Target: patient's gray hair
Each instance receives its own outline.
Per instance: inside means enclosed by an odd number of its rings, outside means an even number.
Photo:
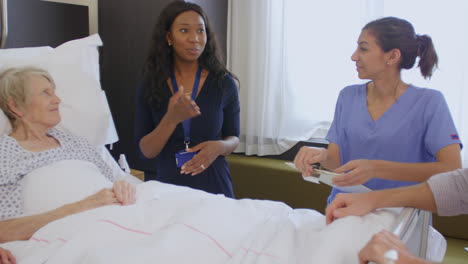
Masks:
[[[36,67],[29,66],[25,67],[20,67],[10,68],[4,69],[0,71],[0,107],[8,117],[13,126],[16,119],[16,114],[12,111],[8,105],[9,100],[12,100],[18,107],[23,108],[26,106],[30,92],[30,86],[28,83],[30,77],[34,76],[38,76],[46,78],[55,88],[55,84],[51,76],[47,71]]]

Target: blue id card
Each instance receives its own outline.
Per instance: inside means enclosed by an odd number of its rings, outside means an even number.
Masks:
[[[175,154],[176,162],[176,164],[178,168],[182,167],[185,163],[193,158],[198,152],[187,152],[184,150]]]

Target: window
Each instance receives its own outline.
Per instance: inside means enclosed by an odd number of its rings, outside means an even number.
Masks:
[[[228,50],[228,66],[241,80],[241,145],[238,150],[251,154],[278,154],[293,146],[297,141],[315,137],[324,137],[326,130],[333,118],[334,109],[339,91],[345,86],[368,81],[358,79],[354,63],[350,58],[356,47],[356,42],[362,27],[368,22],[376,18],[387,16],[394,16],[406,19],[412,23],[417,34],[426,34],[432,37],[439,57],[439,68],[430,80],[424,80],[416,67],[410,70],[403,70],[403,81],[422,87],[427,87],[439,90],[444,94],[462,140],[468,139],[468,122],[462,122],[468,119],[468,110],[464,103],[468,101],[468,29],[468,2],[463,0],[450,0],[446,1],[434,0],[358,0],[354,1],[338,0],[321,1],[309,0],[255,0],[230,0],[230,12]]]

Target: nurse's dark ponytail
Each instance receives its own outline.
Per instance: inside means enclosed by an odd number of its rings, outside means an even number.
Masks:
[[[376,37],[378,43],[383,50],[387,52],[393,49],[399,49],[401,54],[400,69],[411,69],[415,63],[416,57],[420,57],[418,65],[420,68],[421,73],[424,78],[430,78],[432,75],[435,68],[437,67],[438,59],[432,40],[428,35],[416,35],[413,26],[406,20],[394,17],[386,17],[369,22],[362,30],[367,30]]]

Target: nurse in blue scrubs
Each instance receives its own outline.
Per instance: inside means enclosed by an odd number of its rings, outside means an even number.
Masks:
[[[326,168],[342,175],[334,177],[333,183],[338,186],[349,186],[363,184],[373,190],[377,190],[411,185],[426,180],[434,174],[461,168],[461,159],[460,155],[461,143],[446,102],[441,92],[432,89],[422,88],[403,82],[401,78],[401,69],[411,69],[419,56],[418,66],[424,78],[430,78],[438,60],[431,38],[426,35],[417,35],[409,21],[393,17],[386,17],[368,23],[362,30],[357,43],[357,48],[351,58],[355,63],[359,78],[371,80],[366,83],[345,87],[339,94],[333,122],[326,138],[329,142],[328,149],[304,147],[300,149],[294,160],[296,166],[306,176],[314,172],[311,164],[319,162]],[[335,187],[327,202],[331,202],[339,191]]]

